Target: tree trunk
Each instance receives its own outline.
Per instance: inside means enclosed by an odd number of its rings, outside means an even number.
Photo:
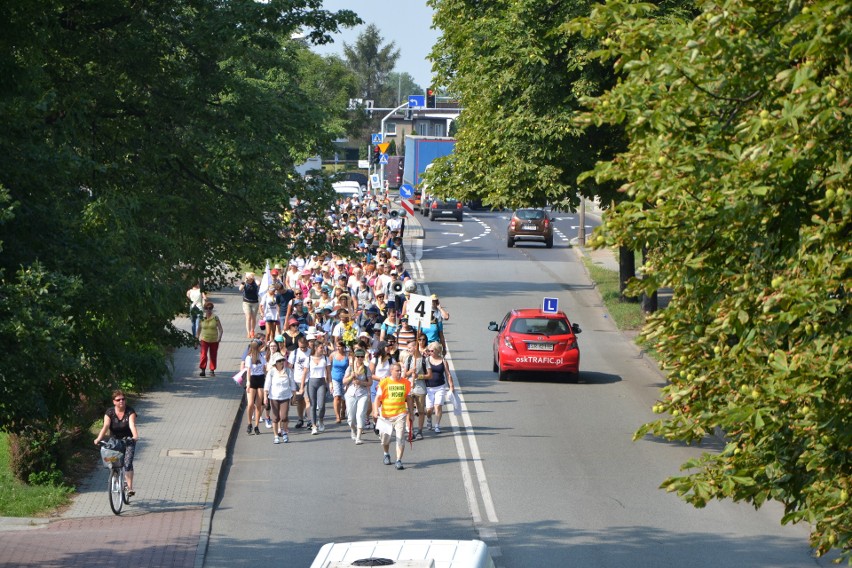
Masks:
[[[650,296],[644,292],[641,298],[641,308],[645,314],[649,314],[658,310],[658,295],[656,289]],[[643,248],[642,253],[643,265],[647,262],[648,252],[647,248]]]
[[[633,250],[622,246],[619,249],[619,285],[620,301],[625,302],[638,302],[637,298],[629,297],[625,296],[624,292],[627,286],[628,281],[635,276],[635,255]]]

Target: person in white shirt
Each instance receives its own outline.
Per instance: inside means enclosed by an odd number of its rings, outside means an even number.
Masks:
[[[293,371],[292,376],[296,381],[300,381],[308,364],[311,353],[307,339],[304,335],[300,335],[298,339],[298,347],[290,353],[288,360],[288,364]],[[295,427],[298,429],[303,427],[305,411],[307,403],[306,399],[305,392],[300,389],[293,397],[291,403],[296,406],[297,414],[297,422]]]
[[[280,353],[274,353],[271,359],[271,367],[266,375],[264,387],[264,404],[270,404],[275,434],[273,442],[278,445],[282,440],[286,444],[289,440],[289,421],[288,417],[290,401],[297,390],[297,385],[286,369],[286,358]]]

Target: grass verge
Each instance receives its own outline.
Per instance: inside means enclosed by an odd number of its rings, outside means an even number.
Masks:
[[[50,486],[28,485],[20,482],[12,474],[10,467],[10,455],[8,434],[0,433],[0,516],[17,517],[32,517],[43,516],[68,503],[73,492],[72,488],[64,485],[60,486]]]
[[[644,323],[645,317],[639,303],[620,302],[618,272],[603,268],[593,263],[589,258],[584,256],[583,260],[593,281],[597,286],[606,307],[618,328],[622,330],[639,330]]]

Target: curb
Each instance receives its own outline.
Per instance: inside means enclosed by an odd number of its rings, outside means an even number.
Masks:
[[[209,544],[210,536],[212,529],[212,519],[221,497],[220,490],[220,482],[224,479],[226,470],[225,465],[233,455],[233,450],[241,424],[241,418],[244,413],[247,398],[243,395],[224,446],[214,449],[213,454],[215,465],[202,516],[200,531],[194,564],[195,568],[203,568],[206,558],[206,554]]]

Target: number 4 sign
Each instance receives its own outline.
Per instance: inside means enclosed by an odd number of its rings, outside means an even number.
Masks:
[[[425,295],[411,294],[408,300],[406,314],[408,317],[409,325],[415,328],[425,327],[430,324],[431,314],[431,298]]]

